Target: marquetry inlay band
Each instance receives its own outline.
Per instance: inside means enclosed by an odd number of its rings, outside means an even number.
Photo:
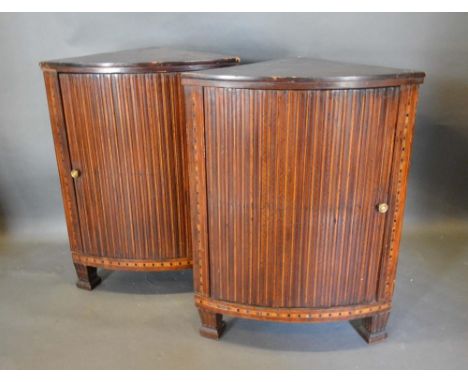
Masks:
[[[402,194],[404,192],[403,187],[406,187],[404,180],[407,176],[407,169],[409,158],[408,140],[410,132],[408,131],[413,127],[414,121],[414,116],[410,119],[411,111],[415,106],[414,87],[408,87],[406,91],[408,92],[406,104],[405,105],[403,126],[401,136],[401,144],[399,156],[395,202],[395,206],[392,223],[391,231],[390,246],[385,273],[386,273],[384,289],[384,294],[387,299],[390,298],[394,287],[394,279],[396,263],[396,258],[398,255],[396,246],[398,245],[400,232],[397,232],[400,225],[403,211],[404,197]]]
[[[221,301],[217,301],[196,294],[195,299],[196,306],[200,308],[208,308],[219,313],[246,318],[276,321],[301,321],[306,322],[336,320],[348,320],[363,317],[390,310],[392,304],[386,303],[369,305],[347,306],[324,309],[316,308],[278,308],[258,307],[243,305]]]
[[[146,270],[162,270],[183,269],[192,267],[192,259],[186,258],[175,259],[166,261],[150,261],[138,260],[138,261],[126,259],[113,259],[101,257],[92,257],[73,252],[72,257],[74,262],[89,266],[106,268],[117,269],[129,269],[145,271]]]

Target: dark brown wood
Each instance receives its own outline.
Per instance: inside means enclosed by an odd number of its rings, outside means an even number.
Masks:
[[[42,63],[48,97],[50,114],[72,255],[79,278],[78,286],[91,290],[98,282],[96,268],[144,271],[159,271],[192,268],[191,244],[184,102],[179,71],[231,64],[239,61],[230,57],[201,53],[172,51],[165,48],[101,55]],[[102,73],[90,68],[106,68]]]
[[[399,251],[400,241],[402,232],[404,211],[406,196],[412,145],[414,134],[416,111],[419,94],[419,90],[417,86],[401,86],[401,95],[399,103],[399,116],[396,127],[394,143],[394,154],[393,158],[389,191],[389,203],[393,206],[392,213],[392,218],[388,220],[384,241],[383,253],[388,254],[382,257],[382,261],[380,273],[380,281],[378,291],[378,299],[382,299],[391,300],[394,290]]]
[[[220,314],[211,312],[203,309],[199,309],[199,314],[202,325],[199,331],[202,336],[212,339],[219,339],[223,332],[225,327],[225,323],[222,319],[222,315]]]
[[[197,75],[183,75],[186,104],[192,233],[196,298],[197,307],[209,312],[263,320],[287,322],[315,322],[363,318],[370,343],[382,339],[391,304],[401,230],[408,167],[418,90],[417,83],[422,81],[423,73],[333,64],[331,69],[321,61],[305,59],[295,60],[253,64],[246,68],[202,71]],[[330,89],[320,87],[324,83],[342,87],[344,82],[352,81],[354,86]],[[255,77],[247,75],[255,65]]]
[[[194,268],[194,284],[195,290],[205,294],[209,294],[209,272],[207,259],[208,255],[207,203],[206,192],[205,156],[204,127],[204,114],[199,111],[203,109],[203,93],[201,88],[197,88],[185,87],[185,104],[187,119],[186,123],[187,129],[187,137],[188,153],[190,194],[191,208],[191,220],[192,250],[198,254],[198,266]]]
[[[136,49],[105,53],[62,59],[46,61],[39,63],[43,70],[53,70],[61,72],[76,73],[134,73],[173,72],[192,71],[234,65],[240,62],[239,58],[235,56],[229,56],[212,53],[181,50],[177,50],[169,48],[154,48]]]
[[[219,255],[210,257],[210,296],[215,299],[259,306],[290,307],[324,307],[373,302],[375,296],[385,219],[375,208],[378,203],[386,200],[389,176],[398,103],[399,88],[385,88],[314,92],[251,91],[244,89],[205,88],[205,119],[208,219],[208,230],[210,237],[210,252]],[[217,108],[218,104],[232,107]]]
[[[80,263],[74,263],[78,279],[76,286],[82,289],[91,290],[101,283],[101,278],[97,274],[97,269],[94,267],[87,266]]]
[[[423,72],[382,67],[338,62],[302,57],[296,57],[262,62],[226,68],[214,69],[190,73],[184,75],[183,83],[187,85],[195,84],[199,86],[213,86],[229,88],[268,89],[302,89],[306,90],[321,89],[368,88],[372,87],[399,86],[405,84],[417,84],[422,83],[425,75]]]
[[[351,321],[351,323],[365,341],[370,344],[376,343],[385,340],[387,337],[386,327],[389,317],[389,312],[384,312],[368,317],[366,317],[361,320]]]
[[[82,246],[77,205],[76,200],[73,180],[70,176],[71,166],[70,157],[67,139],[67,132],[65,126],[65,121],[63,113],[60,86],[57,72],[45,71],[44,76],[48,102],[50,119],[57,163],[62,193],[62,197],[66,220],[68,235],[71,249],[80,250]]]

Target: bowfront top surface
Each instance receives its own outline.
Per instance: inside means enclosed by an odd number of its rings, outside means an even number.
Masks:
[[[61,72],[81,72],[102,73],[125,72],[156,72],[187,71],[205,69],[236,64],[241,61],[238,57],[212,53],[178,50],[167,48],[146,48],[98,54],[41,62],[40,65],[43,70],[55,70]]]
[[[325,60],[301,57],[261,62],[230,67],[206,70],[183,74],[183,84],[200,84],[207,83],[211,86],[229,87],[278,88],[298,88],[323,87],[327,88],[381,86],[394,86],[406,83],[421,83],[425,75],[424,72],[356,64],[343,63]]]

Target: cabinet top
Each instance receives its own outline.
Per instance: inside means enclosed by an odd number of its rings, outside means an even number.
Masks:
[[[182,83],[186,85],[202,85],[222,87],[280,89],[346,88],[397,86],[409,83],[422,83],[425,76],[424,72],[365,65],[345,63],[302,57],[297,57],[261,62],[230,67],[206,70],[183,74]]]
[[[169,49],[171,48],[145,48],[90,55],[70,58],[53,60],[41,62],[40,65],[43,70],[54,70],[59,72],[96,73],[117,73],[172,72],[188,71],[206,69],[223,66],[233,65],[240,62],[239,57],[211,53]]]

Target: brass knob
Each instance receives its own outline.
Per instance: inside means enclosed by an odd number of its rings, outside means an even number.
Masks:
[[[382,213],[383,214],[387,212],[389,208],[388,204],[384,203],[380,203],[379,205],[378,203],[378,209],[379,213]]]
[[[80,175],[80,171],[76,169],[72,169],[70,173],[71,177],[75,179],[77,179]]]

